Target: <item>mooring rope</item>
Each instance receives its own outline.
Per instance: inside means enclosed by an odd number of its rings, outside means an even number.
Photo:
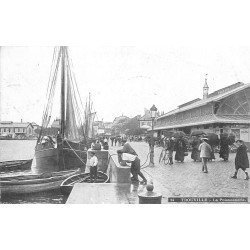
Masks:
[[[85,166],[86,166],[86,165],[85,161],[84,163],[81,157],[79,157],[75,151],[68,142],[67,140],[63,140],[66,141],[70,148],[71,149],[72,149],[75,154]]]
[[[144,169],[148,167],[149,166],[146,166],[142,168],[142,166],[143,166],[147,163],[148,159],[149,154],[150,156],[150,151],[147,155],[146,161],[141,165],[141,169]],[[111,156],[117,155],[118,154],[113,154],[109,156],[108,162],[108,164],[111,158]]]

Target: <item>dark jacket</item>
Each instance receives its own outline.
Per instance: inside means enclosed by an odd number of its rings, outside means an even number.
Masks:
[[[134,155],[137,155],[138,156],[134,149],[130,146],[130,144],[126,142],[123,147],[121,151],[123,152],[121,153],[126,153]]]
[[[240,168],[244,170],[247,168],[249,168],[249,162],[247,152],[247,147],[244,145],[242,145],[237,148],[237,150],[235,160],[235,168],[238,169]]]
[[[166,150],[173,151],[174,151],[174,148],[175,144],[173,140],[172,139],[166,140],[166,146],[165,144]]]

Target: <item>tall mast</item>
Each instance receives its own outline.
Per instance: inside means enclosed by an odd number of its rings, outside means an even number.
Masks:
[[[61,66],[61,134],[62,138],[64,138],[65,130],[65,51],[66,47],[64,46],[63,46],[59,49],[61,49],[62,60],[61,61],[62,65]]]

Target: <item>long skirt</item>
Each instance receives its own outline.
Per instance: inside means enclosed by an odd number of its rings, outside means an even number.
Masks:
[[[220,158],[222,158],[226,160],[228,160],[229,156],[229,147],[227,146],[222,146],[221,145],[219,154]]]
[[[211,147],[212,149],[209,160],[212,160],[210,161],[215,160],[215,156],[213,147]]]
[[[197,148],[193,148],[192,150],[191,157],[194,161],[201,161],[200,153],[198,149]]]
[[[183,162],[184,160],[184,150],[180,150],[178,149],[176,150],[175,159],[176,161],[180,161]]]

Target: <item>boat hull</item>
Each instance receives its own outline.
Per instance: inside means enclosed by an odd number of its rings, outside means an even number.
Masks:
[[[59,189],[60,188],[60,184],[66,179],[73,175],[74,175],[79,172],[77,171],[63,171],[59,173],[51,173],[51,175],[30,175],[24,176],[10,177],[6,177],[0,178],[0,182],[1,194],[3,195],[24,194],[32,193],[41,192]]]
[[[89,180],[90,174],[88,173],[78,173],[78,174],[70,176],[62,182],[60,186],[60,190],[63,195],[69,195],[71,192],[73,188],[74,184],[83,182],[87,183],[91,182]],[[109,179],[108,175],[100,171],[98,171],[97,176],[97,183],[105,183],[109,182]]]
[[[53,172],[80,168],[83,172],[85,169],[87,158],[87,152],[82,150],[75,150],[67,148],[60,150],[56,148],[51,148],[47,149],[43,149],[37,150],[35,151],[36,167],[36,173]]]
[[[32,159],[28,160],[22,160],[10,161],[0,162],[0,172],[7,172],[14,171],[27,170],[31,169],[32,161]]]

